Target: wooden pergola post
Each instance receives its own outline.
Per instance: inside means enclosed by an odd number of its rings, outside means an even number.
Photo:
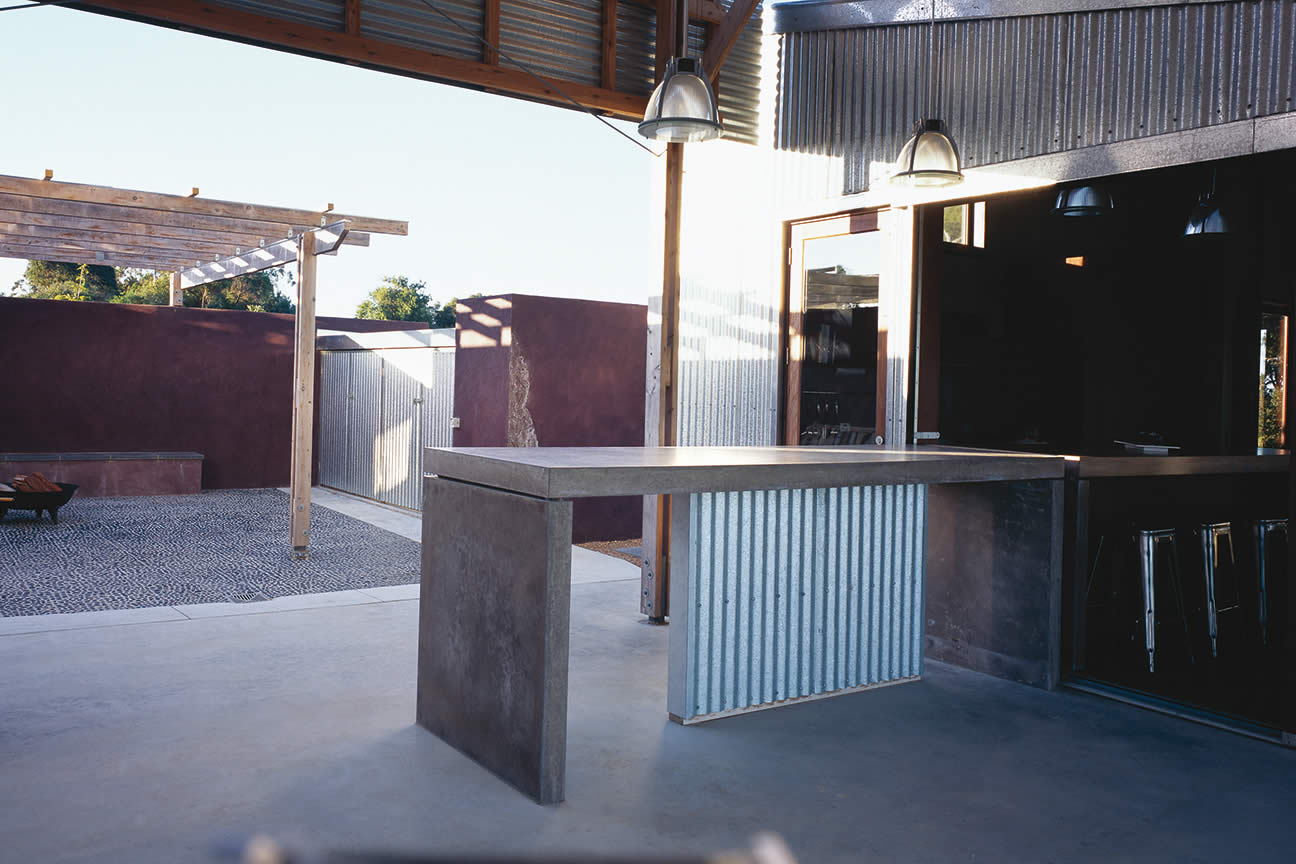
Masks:
[[[312,469],[313,414],[316,326],[315,306],[316,294],[316,238],[314,232],[308,231],[302,234],[298,242],[298,299],[295,327],[291,465],[290,491],[291,495],[290,525],[291,557],[297,561],[308,558]]]
[[[170,279],[169,306],[182,307],[184,304],[184,291],[181,278],[181,272],[172,272]]]

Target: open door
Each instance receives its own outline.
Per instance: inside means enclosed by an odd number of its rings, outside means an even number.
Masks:
[[[879,279],[883,249],[876,210],[793,223],[788,226],[788,271],[784,301],[785,333],[782,443],[810,446],[857,446],[883,443],[879,431],[885,427],[885,376],[877,373],[885,367],[886,345],[879,329]]]

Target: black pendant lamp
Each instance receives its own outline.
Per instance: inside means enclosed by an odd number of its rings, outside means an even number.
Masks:
[[[703,141],[720,137],[723,132],[715,93],[705,73],[701,59],[687,57],[687,33],[688,23],[687,0],[676,0],[674,5],[677,25],[677,53],[669,59],[661,81],[650,96],[643,120],[638,127],[638,132],[646,138],[675,143]]]
[[[1212,182],[1210,191],[1201,195],[1193,209],[1184,231],[1184,236],[1217,235],[1230,233],[1229,225],[1216,200],[1216,170],[1212,168]]]
[[[935,116],[933,70],[935,63],[935,3],[932,2],[929,32],[929,55],[926,73],[927,83],[927,96],[926,117],[918,123],[913,134],[902,147],[890,180],[893,185],[916,187],[942,187],[955,185],[964,181],[957,147],[940,120]]]
[[[1068,217],[1089,217],[1109,215],[1114,209],[1114,202],[1109,192],[1103,187],[1095,185],[1088,185],[1060,189],[1052,213],[1056,215]]]

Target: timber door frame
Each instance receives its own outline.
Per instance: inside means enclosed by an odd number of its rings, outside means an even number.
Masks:
[[[852,211],[805,219],[784,222],[785,264],[781,286],[779,404],[778,442],[787,445],[798,445],[800,440],[800,398],[791,398],[793,393],[800,393],[803,347],[804,299],[804,245],[807,240],[883,231],[882,214],[887,211],[885,207]],[[887,349],[885,332],[879,322],[876,383],[875,434],[882,435],[886,425],[887,390],[886,385]]]

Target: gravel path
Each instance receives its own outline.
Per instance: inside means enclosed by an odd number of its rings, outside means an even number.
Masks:
[[[322,507],[312,508],[310,561],[292,562],[288,554],[288,496],[275,489],[210,491],[196,495],[74,499],[60,511],[58,524],[34,520],[30,511],[12,511],[0,521],[0,617],[213,602],[247,602],[287,595],[414,583],[419,580],[419,543]]]

